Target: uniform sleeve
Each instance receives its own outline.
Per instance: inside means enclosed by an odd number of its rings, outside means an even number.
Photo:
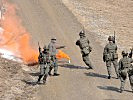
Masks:
[[[122,68],[122,61],[120,59],[119,64],[119,70],[123,69]]]
[[[77,46],[81,45],[80,44],[79,40],[77,40],[76,43]]]
[[[90,42],[88,38],[88,40],[88,45]]]
[[[107,44],[104,49],[103,55],[104,54],[108,53],[107,52]]]
[[[118,48],[116,44],[116,49],[115,50],[119,49]]]
[[[50,44],[48,45],[49,51],[50,55],[52,52],[52,45]]]

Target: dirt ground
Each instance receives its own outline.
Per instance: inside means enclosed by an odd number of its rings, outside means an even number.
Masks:
[[[107,79],[107,73],[105,65],[102,60],[103,45],[107,42],[106,37],[111,34],[116,27],[116,32],[118,32],[122,26],[123,32],[117,33],[117,37],[120,37],[117,40],[119,45],[123,45],[121,43],[126,43],[127,39],[129,43],[131,39],[132,18],[131,14],[132,12],[132,0],[128,0],[125,3],[124,0],[120,0],[121,2],[110,0],[66,0],[9,0],[13,3],[17,4],[18,8],[18,14],[21,18],[24,26],[26,27],[32,38],[31,43],[36,49],[38,40],[42,47],[49,42],[51,37],[57,37],[57,41],[59,44],[63,44],[67,46],[67,48],[63,50],[71,57],[71,64],[68,65],[60,62],[59,69],[59,73],[62,74],[58,77],[49,77],[46,85],[39,85],[41,86],[35,85],[35,86],[28,84],[28,81],[36,81],[38,71],[37,68],[32,69],[23,65],[16,65],[18,66],[14,71],[18,73],[12,75],[21,76],[21,80],[16,81],[11,78],[11,76],[5,77],[5,81],[9,84],[6,90],[14,90],[18,88],[11,89],[12,86],[17,87],[15,83],[19,82],[25,87],[21,87],[23,91],[16,90],[19,92],[18,98],[14,98],[13,100],[22,100],[20,98],[25,99],[46,100],[130,100],[133,96],[129,84],[128,80],[126,86],[126,91],[122,94],[119,93],[118,90],[120,86],[120,80],[115,79],[116,76],[113,68],[113,78],[110,80]],[[91,54],[91,60],[95,67],[94,70],[86,70],[86,66],[82,61],[79,48],[75,46],[75,43],[78,38],[78,32],[82,29],[83,25],[85,26],[87,35],[90,40],[93,50]],[[8,93],[2,92],[8,96],[2,98],[2,100],[10,100],[11,94],[10,96],[10,91]],[[129,38],[124,40],[123,34],[128,34]],[[83,8],[81,12],[87,9],[87,12],[81,14],[79,8]],[[8,69],[2,76],[10,75]],[[3,70],[5,63],[0,66],[2,66],[0,71]],[[88,18],[83,18],[85,13]],[[86,9],[82,5],[86,4]],[[12,79],[13,84],[11,84],[10,79]],[[125,42],[121,42],[121,40],[126,41]],[[24,93],[25,88],[27,92]],[[116,15],[114,20],[114,14]],[[12,69],[12,66],[8,67]],[[19,71],[16,69],[22,69]],[[16,76],[12,77],[16,79]],[[123,13],[125,15],[122,17]],[[33,95],[33,93],[38,95]],[[31,97],[28,95],[31,94]],[[8,97],[8,99],[4,98]],[[129,18],[126,17],[129,16]]]

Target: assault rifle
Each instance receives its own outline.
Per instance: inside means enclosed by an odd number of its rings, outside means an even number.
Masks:
[[[42,51],[40,46],[38,41],[39,53],[38,62],[41,64],[43,61],[42,57],[43,57]]]
[[[114,38],[113,43],[116,43],[116,39],[115,32],[114,30]]]
[[[40,54],[41,52],[41,48],[39,43],[38,41],[38,45],[39,49],[38,48]]]
[[[61,49],[67,47],[65,46],[58,46],[60,47],[56,47],[56,49]]]
[[[133,47],[129,50],[131,50],[129,54],[129,58],[132,58],[133,52]]]

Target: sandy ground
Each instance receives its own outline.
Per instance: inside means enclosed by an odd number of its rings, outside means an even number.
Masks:
[[[78,21],[82,23],[86,29],[95,34],[97,34],[98,37],[101,42],[102,45],[105,45],[106,42],[104,42],[107,38],[109,35],[113,35],[115,30],[116,34],[116,37],[117,43],[119,46],[119,52],[124,49],[126,48],[128,51],[133,45],[133,35],[132,31],[133,27],[133,1],[131,0],[62,0],[65,5],[71,10],[78,20]]]
[[[33,75],[28,74],[33,72],[33,68],[31,68],[23,64],[22,64],[8,60],[4,59],[0,57],[0,100],[32,100],[30,99],[35,100],[36,96],[35,96],[38,86],[29,85],[28,82],[30,82],[36,79],[35,78],[35,77],[31,76]],[[34,97],[33,95],[34,93]]]
[[[69,54],[72,60],[71,65],[65,65],[61,63],[59,69],[59,73],[62,74],[58,77],[49,77],[47,84],[47,85],[43,86],[39,86],[39,88],[37,92],[38,96],[37,96],[36,100],[127,100],[132,99],[133,95],[130,90],[129,82],[127,81],[126,87],[126,91],[122,94],[121,95],[118,91],[120,85],[120,81],[114,78],[116,77],[116,76],[113,69],[113,78],[110,80],[107,79],[107,73],[105,65],[102,61],[102,56],[103,48],[100,44],[102,39],[100,40],[99,36],[94,33],[98,32],[95,28],[93,32],[93,28],[89,31],[86,30],[88,38],[90,39],[92,47],[93,47],[93,51],[91,55],[91,58],[96,69],[92,70],[86,70],[85,65],[82,61],[80,53],[80,50],[75,46],[75,42],[78,38],[78,33],[82,28],[82,24],[83,24],[75,14],[74,16],[73,9],[69,8],[69,9],[66,7],[73,7],[72,3],[78,2],[78,0],[71,0],[71,2],[61,0],[10,0],[13,2],[17,4],[19,8],[18,10],[18,14],[21,18],[23,22],[23,24],[27,29],[30,32],[32,40],[31,43],[36,49],[38,40],[42,46],[45,44],[49,43],[50,38],[56,36],[59,44],[63,44],[67,46],[67,48],[63,50]],[[98,13],[89,11],[90,12],[93,18]],[[36,79],[36,75],[34,75],[38,72],[33,72],[32,76]],[[109,30],[111,26],[106,28],[108,28],[108,30],[112,33],[113,29],[115,28],[111,28],[112,31]],[[110,12],[107,8],[102,5],[103,8]],[[97,20],[95,24],[96,26],[99,25]],[[111,12],[110,17],[111,18],[113,12]],[[91,2],[93,3],[93,0],[90,0],[90,4]],[[63,1],[66,5],[65,7],[62,1]],[[91,26],[91,23],[88,23],[89,26]],[[98,0],[95,4],[99,3]],[[96,6],[91,5],[93,6],[91,9]],[[131,20],[129,17],[130,23],[129,21],[130,24]],[[100,2],[101,4],[105,4],[101,2]],[[94,0],[95,3],[97,1],[95,0]],[[132,24],[129,26],[132,27]],[[100,0],[102,1],[104,2],[104,0]],[[129,13],[127,10],[127,14]],[[103,23],[103,20],[102,22],[99,23]],[[67,5],[70,4],[71,3],[71,5]],[[88,28],[87,25],[86,28]],[[129,31],[131,31],[130,28]],[[117,21],[117,16],[116,19]]]

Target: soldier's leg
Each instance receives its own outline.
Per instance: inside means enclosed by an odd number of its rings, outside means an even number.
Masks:
[[[119,70],[118,61],[117,59],[113,61],[113,63],[117,77],[118,79],[119,77],[119,73],[118,68]]]
[[[43,77],[43,75],[39,75],[39,77],[37,83],[39,83],[40,82],[42,77]]]
[[[46,66],[45,73],[45,74],[43,78],[43,83],[47,83],[46,82],[49,72],[50,65],[49,64]]]
[[[124,78],[120,77],[121,83],[120,92],[122,93],[124,91],[125,81],[126,83],[126,78]]]
[[[94,68],[89,58],[89,55],[84,55],[86,56],[82,56],[83,60],[88,67],[92,69]]]
[[[106,61],[106,63],[108,74],[109,75],[108,78],[109,80],[111,77],[111,61]]]
[[[40,82],[42,77],[43,77],[44,73],[44,64],[40,64],[40,74],[37,82]]]
[[[54,63],[54,76],[58,76],[60,74],[56,73],[58,72],[58,60],[56,59]]]
[[[48,75],[49,73],[50,77],[52,75],[51,72],[53,68],[53,65],[51,65],[49,69]]]
[[[129,78],[132,91],[133,93],[133,75],[130,75]]]

